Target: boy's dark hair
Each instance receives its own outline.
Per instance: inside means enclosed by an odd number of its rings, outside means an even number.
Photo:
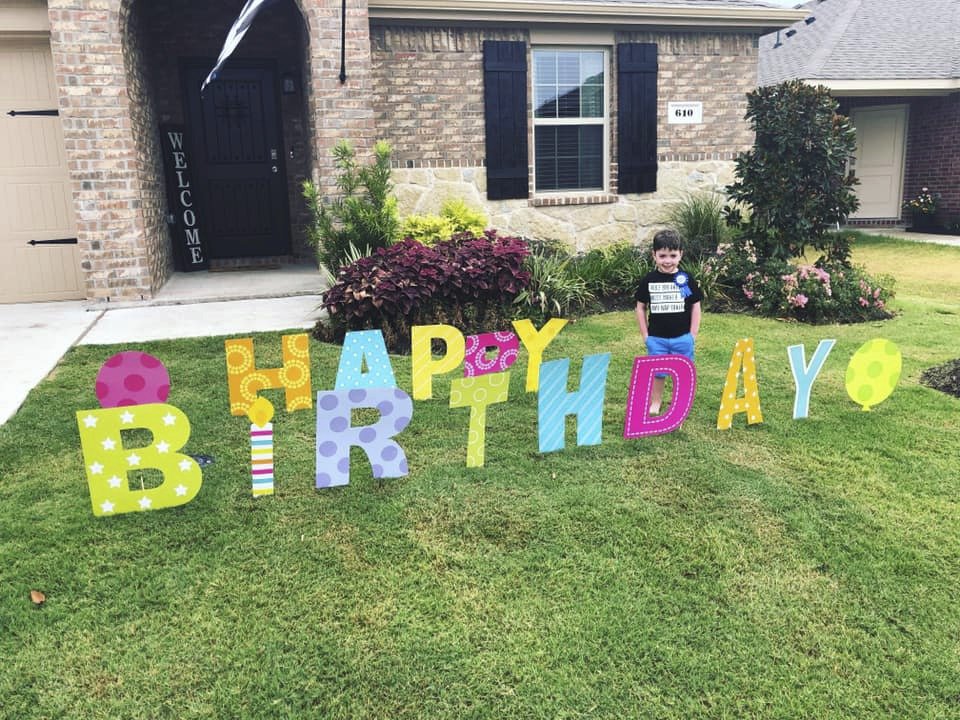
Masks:
[[[652,249],[655,251],[662,249],[675,250],[683,251],[683,244],[681,236],[676,231],[667,229],[659,231],[654,235]]]

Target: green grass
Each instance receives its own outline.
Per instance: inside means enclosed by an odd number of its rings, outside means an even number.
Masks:
[[[921,370],[960,355],[960,249],[864,239],[855,255],[871,271],[898,275],[897,318],[880,324],[811,327],[738,315],[706,315],[699,344],[697,401],[681,432],[629,442],[621,438],[630,361],[642,349],[631,313],[610,313],[570,324],[547,351],[547,359],[570,355],[575,376],[585,353],[612,352],[602,446],[577,448],[571,423],[564,452],[537,453],[535,397],[523,393],[524,366],[512,372],[510,402],[489,407],[485,468],[464,467],[468,410],[447,408],[448,378],[434,380],[435,400],[416,403],[413,423],[399,436],[412,470],[406,478],[375,481],[361,452],[355,450],[351,485],[337,490],[313,490],[314,413],[277,414],[277,495],[255,501],[250,496],[245,418],[229,417],[222,338],[74,348],[0,432],[0,717],[19,718],[941,718],[960,717],[960,470],[960,401],[918,385]],[[187,451],[215,455],[197,499],[181,508],[106,518],[92,516],[73,411],[97,406],[92,383],[103,360],[121,349],[145,349],[165,361],[174,383],[169,401],[186,412],[194,428]],[[891,338],[904,352],[904,376],[893,395],[871,413],[860,412],[843,390],[846,363],[863,341]],[[721,387],[735,340],[755,338],[764,424],[747,427],[741,415],[727,433],[715,429]],[[810,419],[792,421],[793,387],[785,347],[805,342],[808,359],[820,338],[838,340],[812,392]],[[314,389],[332,388],[339,348],[311,343]],[[278,332],[256,336],[259,364],[280,364]],[[409,361],[395,358],[397,381],[409,390]],[[33,608],[30,589],[46,592],[46,604]],[[281,391],[265,393],[280,408]]]

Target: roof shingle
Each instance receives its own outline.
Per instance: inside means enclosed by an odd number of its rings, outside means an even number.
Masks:
[[[788,79],[825,80],[949,79],[958,77],[960,66],[960,4],[955,0],[814,0],[802,6],[810,11],[808,18],[789,27],[796,33],[788,35],[786,30],[779,33],[773,33],[760,38],[760,85],[774,84]]]

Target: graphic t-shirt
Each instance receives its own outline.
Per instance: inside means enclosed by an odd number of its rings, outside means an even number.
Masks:
[[[654,269],[643,278],[635,294],[635,300],[645,305],[647,309],[649,334],[656,337],[673,338],[686,334],[690,329],[692,305],[702,300],[702,294],[696,282],[688,273],[681,271],[671,274],[666,274]],[[689,288],[689,294],[684,298],[683,287]]]

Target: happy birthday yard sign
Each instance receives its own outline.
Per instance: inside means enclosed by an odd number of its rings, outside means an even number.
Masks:
[[[568,391],[570,358],[543,362],[543,353],[567,322],[554,318],[538,330],[529,320],[514,321],[514,332],[486,333],[467,337],[449,325],[415,326],[411,333],[412,395],[398,387],[382,333],[372,330],[346,333],[333,389],[316,393],[316,488],[327,488],[349,484],[351,447],[360,447],[367,456],[376,479],[408,475],[408,462],[399,437],[413,418],[414,402],[432,399],[433,378],[463,369],[462,375],[451,380],[449,407],[470,409],[466,443],[466,466],[483,467],[488,407],[509,401],[510,369],[523,346],[529,356],[524,390],[538,393],[538,449],[543,453],[563,450],[567,416],[576,417],[577,445],[600,445],[609,353],[583,357],[578,390]],[[93,513],[99,516],[168,508],[190,502],[203,484],[200,466],[192,457],[179,453],[189,440],[190,423],[183,411],[165,402],[172,386],[162,362],[143,352],[124,352],[107,359],[96,380],[96,393],[102,408],[76,412]],[[287,412],[313,409],[308,335],[295,333],[281,338],[282,363],[280,368],[257,368],[253,338],[229,339],[224,344],[231,414],[250,417],[252,495],[273,494],[274,407],[257,393],[266,389],[284,389]],[[680,427],[692,408],[697,374],[693,362],[681,356],[634,357],[625,412],[623,438],[630,439],[670,433]],[[903,360],[895,343],[877,338],[862,345],[849,361],[845,380],[848,395],[866,411],[886,399],[899,381]],[[738,414],[745,414],[747,425],[763,422],[753,339],[747,338],[736,341],[721,396],[716,426],[727,431]],[[786,349],[795,386],[794,420],[808,417],[811,389],[836,341],[822,340],[808,363],[803,344]],[[655,376],[671,376],[674,397],[663,415],[650,415],[650,394]],[[152,437],[147,445],[127,447],[123,431],[146,430]],[[377,419],[368,425],[353,426],[353,410],[375,410]],[[164,479],[157,487],[144,487],[143,470],[158,470]],[[435,358],[431,350],[434,339],[444,341],[445,353]]]

